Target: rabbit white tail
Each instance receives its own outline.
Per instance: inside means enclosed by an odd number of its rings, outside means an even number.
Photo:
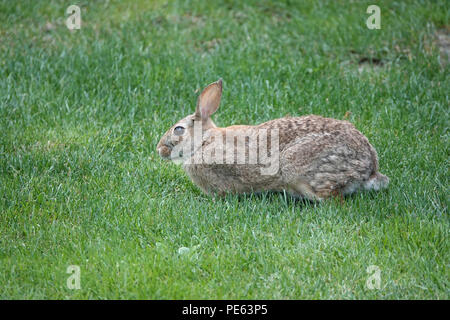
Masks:
[[[368,180],[364,182],[364,189],[367,190],[373,190],[377,191],[379,190],[387,187],[389,183],[389,178],[379,172],[378,172],[374,174],[368,179]]]

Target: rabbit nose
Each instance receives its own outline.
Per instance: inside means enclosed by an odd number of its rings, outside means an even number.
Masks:
[[[159,147],[158,150],[159,155],[163,158],[169,158],[171,153],[171,149],[168,147],[164,145],[163,145]]]

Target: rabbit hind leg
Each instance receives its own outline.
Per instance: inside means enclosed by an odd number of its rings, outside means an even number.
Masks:
[[[310,134],[297,140],[290,146],[283,151],[280,158],[281,162],[281,166],[282,180],[292,189],[297,193],[311,200],[321,200],[333,196],[335,192],[340,191],[340,184],[339,178],[335,172],[333,162],[341,159],[333,158],[330,146],[332,146],[335,138],[329,134]]]
[[[293,195],[313,201],[319,201],[324,199],[320,196],[315,192],[314,191],[310,185],[301,179],[299,179],[296,181],[291,182],[290,186],[290,190]]]

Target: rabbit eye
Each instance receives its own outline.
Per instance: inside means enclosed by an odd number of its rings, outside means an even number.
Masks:
[[[185,130],[185,128],[181,126],[178,126],[174,128],[174,134],[178,136],[183,135]]]

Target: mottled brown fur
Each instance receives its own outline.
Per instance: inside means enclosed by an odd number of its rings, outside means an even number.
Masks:
[[[157,149],[161,156],[165,158],[169,157],[173,146],[179,143],[187,143],[193,135],[193,123],[201,120],[205,137],[201,144],[204,147],[215,142],[211,135],[234,133],[238,136],[248,136],[256,138],[260,129],[278,129],[279,137],[279,171],[273,175],[261,175],[260,170],[263,164],[249,164],[247,151],[245,164],[191,164],[184,162],[183,168],[195,184],[208,194],[243,193],[270,191],[287,191],[293,195],[313,199],[322,199],[337,195],[341,196],[362,189],[379,189],[387,186],[390,179],[378,172],[378,162],[377,153],[366,137],[357,130],[350,122],[313,115],[298,117],[288,117],[272,120],[255,126],[237,125],[224,128],[216,127],[210,117],[218,108],[223,84],[219,81],[209,85],[201,94],[195,113],[177,122],[160,140]],[[182,137],[175,137],[172,129],[179,125],[186,126],[186,134]],[[205,148],[199,148],[191,156],[204,156]],[[248,151],[250,141],[246,140],[245,144]]]

